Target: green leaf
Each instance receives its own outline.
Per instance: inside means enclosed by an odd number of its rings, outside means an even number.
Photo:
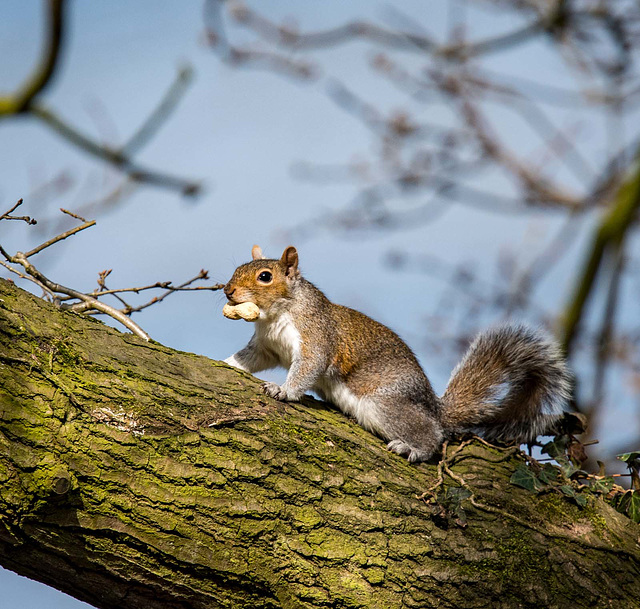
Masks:
[[[559,487],[559,488],[562,493],[569,497],[575,498],[576,496],[576,492],[574,488],[568,485],[563,485]]]
[[[558,480],[559,469],[555,466],[551,464],[547,463],[543,467],[537,476],[539,480],[545,484],[549,484]]]
[[[464,500],[470,497],[473,494],[470,490],[463,487],[449,487],[447,490],[447,497],[450,501],[459,503]]]
[[[566,496],[572,499],[581,507],[585,507],[587,503],[587,497],[584,495],[576,491],[576,489],[569,485],[563,485],[558,488]]]
[[[564,456],[566,454],[566,450],[569,439],[567,436],[560,436],[549,442],[542,447],[541,452],[546,454],[555,459],[560,456]]]
[[[625,462],[631,474],[631,487],[635,490],[640,491],[640,452],[635,451],[633,452],[617,455],[617,458]]]
[[[640,493],[637,491],[629,490],[620,498],[615,507],[620,512],[628,516],[633,521],[640,524]]]
[[[640,452],[635,451],[633,452],[625,453],[617,455],[616,454],[616,458],[627,463],[633,462],[634,461],[638,461],[640,466]]]
[[[575,494],[574,499],[579,506],[584,508],[587,504],[587,498],[585,495],[581,494]]]
[[[525,465],[519,465],[510,478],[510,483],[521,487],[533,492],[538,492],[544,488],[544,483],[540,481],[533,471]]]
[[[640,523],[640,492],[636,491],[631,491],[631,496],[627,512],[628,515],[631,520],[637,523]]]
[[[612,477],[605,477],[605,478],[594,480],[590,486],[590,487],[593,492],[606,494],[611,491],[615,482]]]
[[[562,460],[562,462],[559,462],[560,468],[564,476],[567,478],[571,477],[575,472],[580,471],[580,468],[576,466],[568,460]]]

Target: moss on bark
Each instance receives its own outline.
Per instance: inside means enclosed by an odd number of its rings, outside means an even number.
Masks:
[[[508,483],[519,458],[474,443],[452,467],[472,487],[478,507],[465,503],[468,527],[446,526],[418,496],[435,482],[435,465],[411,465],[385,449],[384,443],[322,403],[282,404],[260,394],[257,379],[217,362],[124,335],[94,320],[60,310],[0,280],[0,564],[103,608],[230,607],[264,608],[325,607],[581,607],[640,606],[640,528],[595,498],[584,510],[555,495],[535,496]]]

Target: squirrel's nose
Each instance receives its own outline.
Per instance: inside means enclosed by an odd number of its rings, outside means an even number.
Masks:
[[[224,292],[228,299],[231,298],[231,297],[235,291],[235,288],[231,287],[228,283],[224,288]]]

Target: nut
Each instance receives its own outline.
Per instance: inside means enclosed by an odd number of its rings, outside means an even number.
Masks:
[[[257,305],[251,302],[245,302],[237,305],[233,305],[229,303],[225,304],[223,311],[223,315],[228,318],[233,320],[242,319],[249,321],[254,321],[258,319],[260,315],[260,311]]]

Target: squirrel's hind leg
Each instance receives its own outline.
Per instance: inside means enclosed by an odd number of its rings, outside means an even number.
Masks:
[[[388,441],[387,448],[391,451],[405,457],[411,462],[425,461],[431,458],[441,447],[444,437],[444,433],[438,420],[421,405],[399,399],[396,399],[383,410],[381,430],[381,435]]]

